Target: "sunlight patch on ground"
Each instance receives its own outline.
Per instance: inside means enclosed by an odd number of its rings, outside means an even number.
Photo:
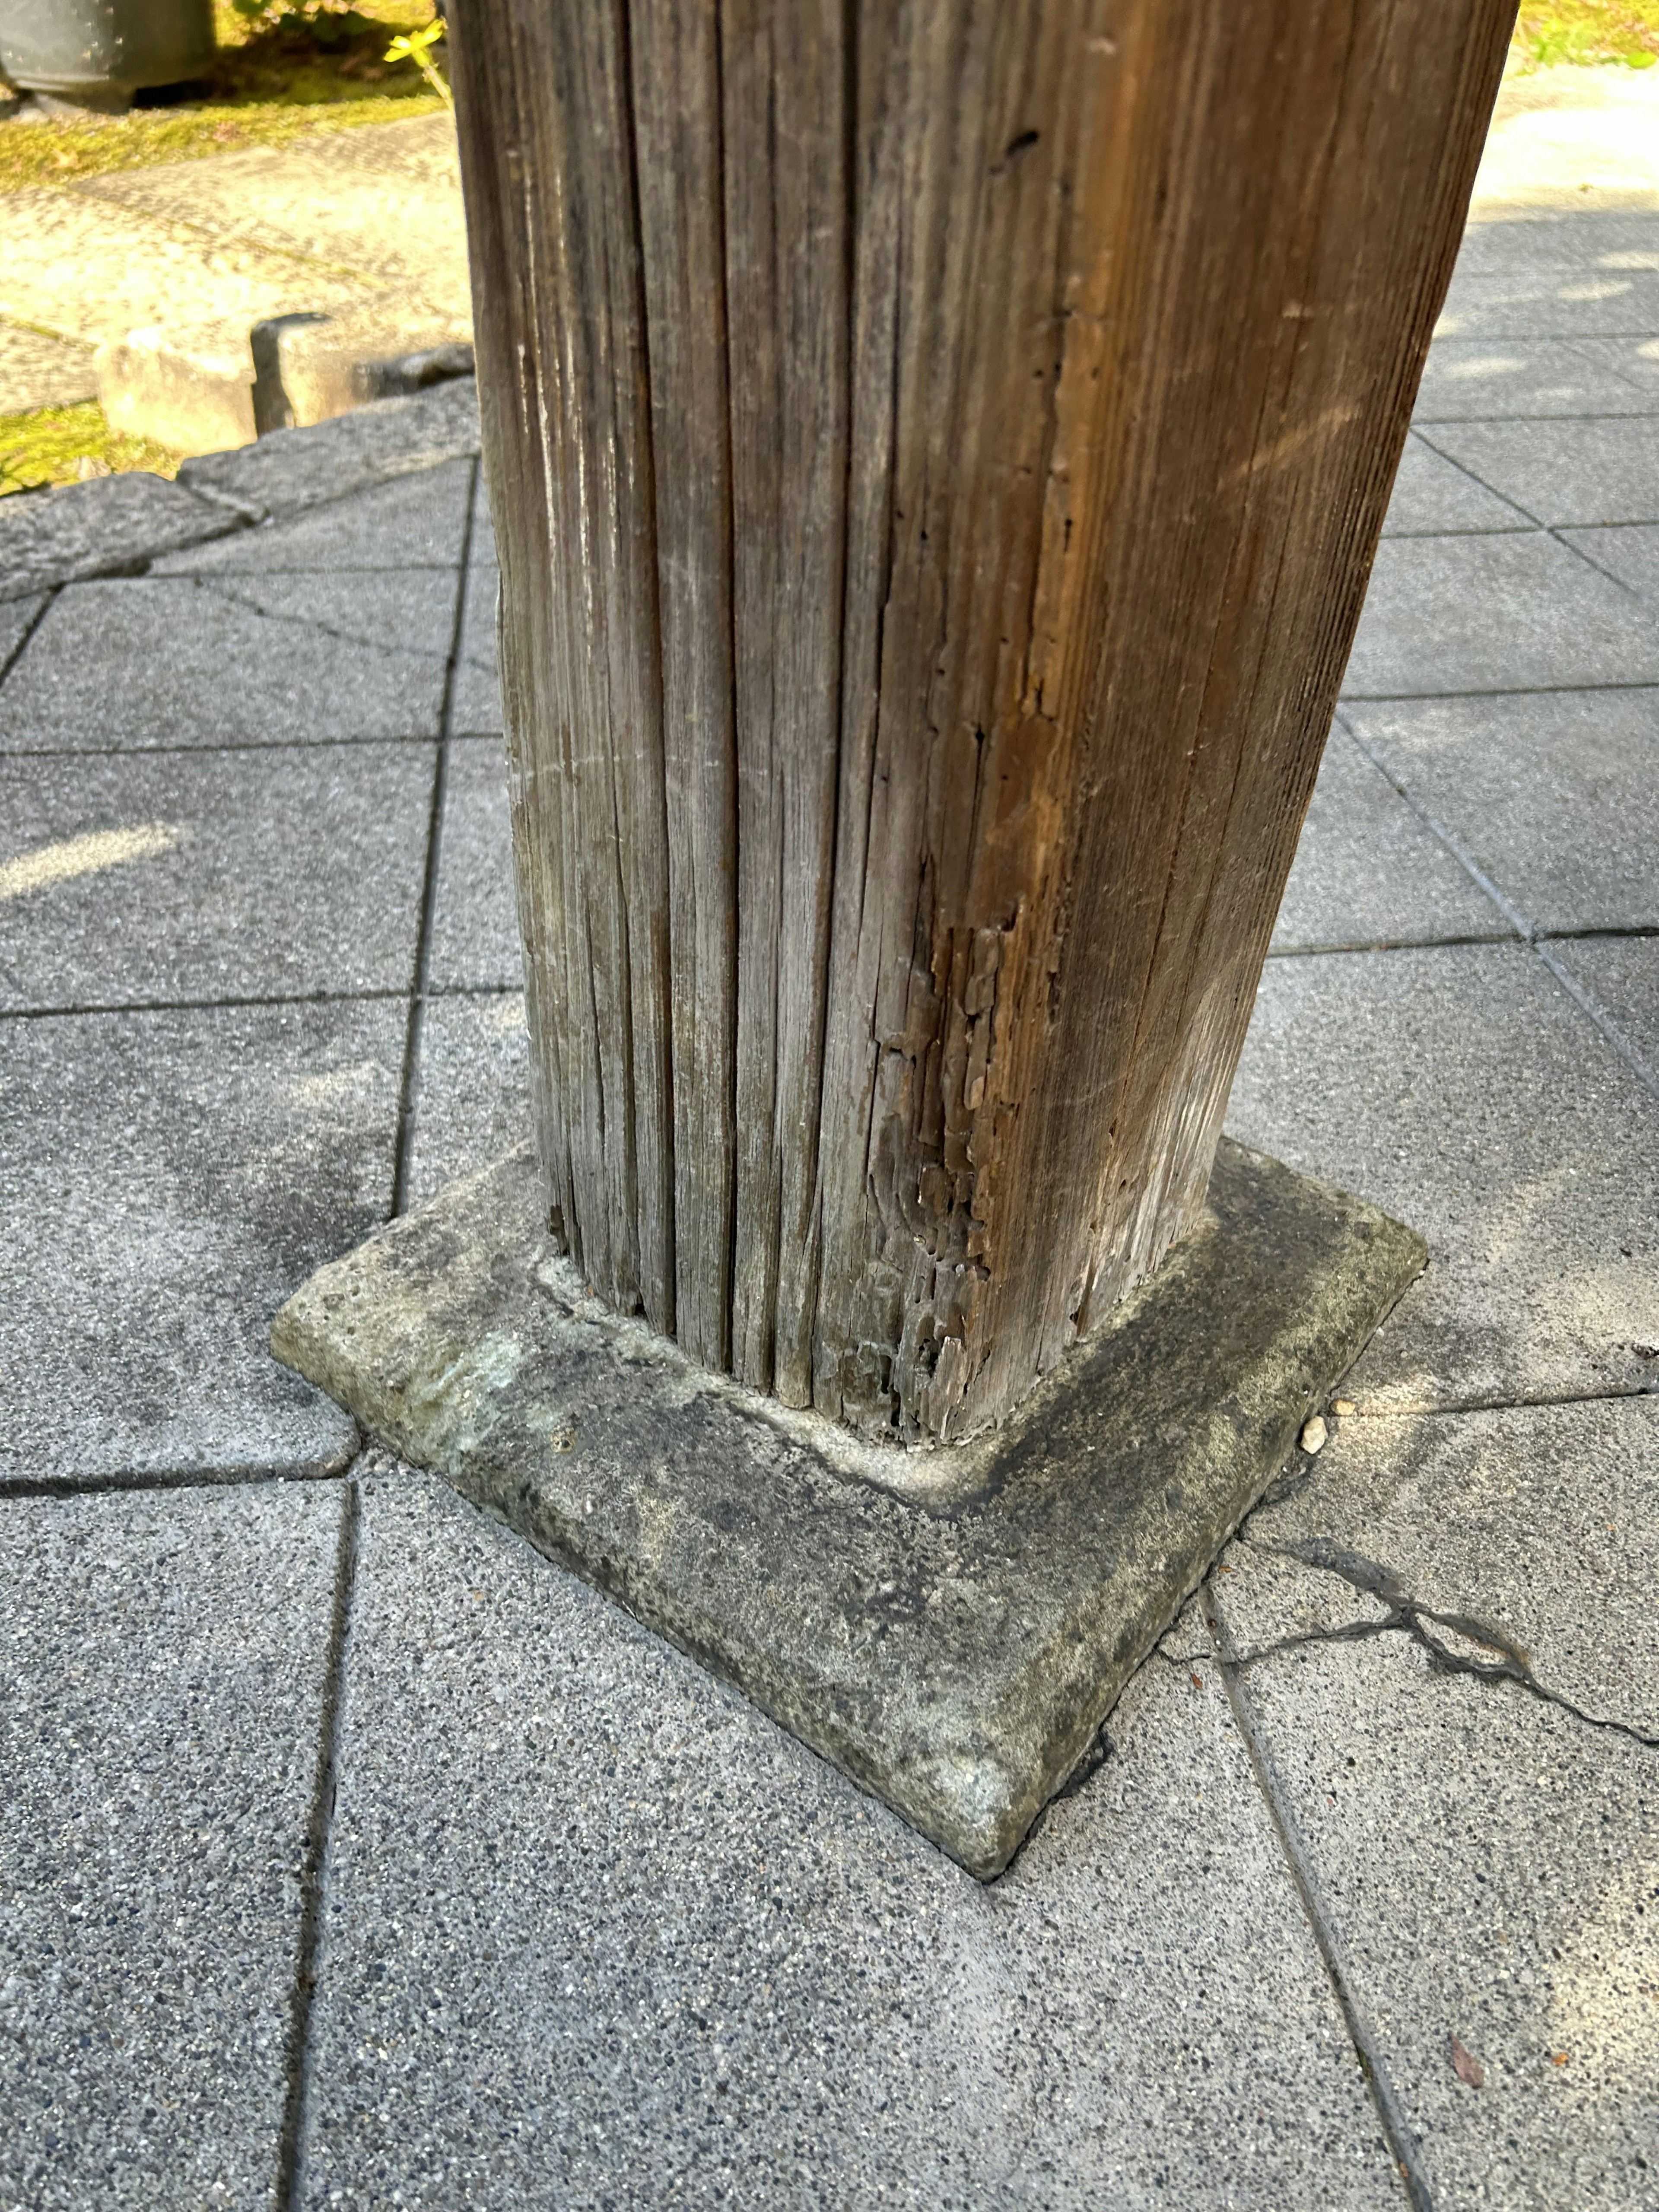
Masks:
[[[179,827],[163,823],[153,823],[122,829],[88,833],[41,848],[0,865],[0,901],[5,901],[134,860],[153,857],[175,848],[185,834]]]

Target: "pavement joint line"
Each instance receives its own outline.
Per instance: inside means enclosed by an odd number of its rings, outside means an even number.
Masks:
[[[1534,516],[1507,495],[1495,491],[1461,463],[1455,461],[1419,430],[1414,420],[1408,435],[1417,438],[1424,449],[1446,462],[1472,483],[1488,493],[1516,514],[1521,523],[1537,529],[1543,526]],[[1415,537],[1455,536],[1490,536],[1522,534],[1517,528],[1499,531],[1482,529],[1413,532],[1407,534]]]
[[[1420,432],[1434,429],[1458,429],[1478,427],[1534,428],[1583,422],[1640,422],[1659,415],[1659,399],[1650,398],[1648,405],[1641,410],[1564,414],[1460,416],[1449,417],[1413,415],[1411,426]],[[1507,493],[1497,495],[1516,503]],[[1644,387],[1632,385],[1632,391],[1644,391]]]
[[[1659,1098],[1659,1069],[1647,1058],[1597,995],[1589,990],[1553,953],[1548,944],[1534,938],[1531,947],[1542,963],[1601,1033],[1608,1044],[1656,1098]]]
[[[1499,491],[1463,460],[1444,451],[1429,434],[1426,428],[1417,432],[1425,445],[1473,484],[1502,500],[1517,514],[1524,517],[1542,534],[1553,534],[1550,527],[1540,516],[1528,509],[1509,494]],[[1483,418],[1486,422],[1506,418]],[[1456,426],[1441,425],[1445,428]]]
[[[1512,943],[1516,941],[1513,932],[1469,933],[1441,937],[1400,938],[1347,943],[1294,945],[1270,947],[1267,957],[1270,959],[1321,957],[1344,954],[1382,952]]]
[[[1549,343],[1581,343],[1534,328],[1524,331],[1516,330],[1474,333],[1449,330],[1437,335],[1455,343],[1475,343],[1497,345],[1540,344]],[[1656,335],[1650,322],[1625,329],[1600,331],[1592,334],[1598,339],[1651,339]],[[1562,264],[1548,273],[1568,274],[1568,264]],[[1478,276],[1475,281],[1509,281],[1495,276]],[[1550,420],[1561,418],[1540,417],[1522,419]],[[1645,270],[1633,273],[1652,274],[1656,272]]]
[[[210,744],[184,742],[168,744],[131,743],[67,745],[0,744],[0,763],[18,759],[104,759],[119,757],[186,757],[270,750],[314,751],[327,746],[352,746],[366,744],[435,744],[440,739],[434,729],[311,738],[301,738],[222,739]],[[460,731],[451,733],[456,738],[505,739],[502,731]]]
[[[1659,922],[1648,924],[1592,924],[1559,928],[1540,928],[1536,934],[1539,943],[1583,942],[1605,938],[1624,940],[1638,940],[1659,935]]]
[[[1601,1033],[1606,1042],[1651,1094],[1659,1099],[1659,1073],[1632,1040],[1603,1003],[1563,965],[1532,921],[1505,895],[1455,834],[1414,797],[1403,782],[1389,769],[1376,750],[1344,720],[1343,726],[1348,735],[1468,873],[1471,878],[1509,920],[1523,942]]]
[[[1534,1676],[1528,1656],[1502,1628],[1471,1615],[1442,1612],[1425,1605],[1406,1591],[1393,1570],[1323,1537],[1289,1545],[1271,1543],[1243,1534],[1240,1540],[1262,1556],[1280,1558],[1334,1576],[1388,1609],[1382,1620],[1360,1620],[1284,1637],[1253,1650],[1231,1653],[1231,1662],[1240,1675],[1258,1662],[1285,1652],[1320,1644],[1367,1641],[1385,1634],[1405,1633],[1428,1657],[1431,1672],[1467,1675],[1491,1686],[1507,1680],[1591,1728],[1622,1735],[1646,1750],[1659,1750],[1659,1736],[1626,1722],[1589,1712]],[[1472,1659],[1449,1648],[1425,1623],[1431,1623],[1500,1656],[1490,1662]]]
[[[1645,609],[1651,606],[1645,595],[1563,535],[1565,530],[1605,526],[1626,527],[1652,527],[1652,523],[1638,521],[1611,526],[1573,524],[1552,525],[1522,506],[1510,494],[1501,491],[1459,459],[1449,453],[1424,434],[1423,442],[1474,484],[1501,499],[1534,524],[1539,532],[1553,540],[1589,568],[1618,586],[1629,598]],[[1443,427],[1484,427],[1512,421],[1530,424],[1595,420],[1626,422],[1649,419],[1642,416],[1604,416],[1463,418],[1462,424],[1448,424]],[[1464,534],[1516,535],[1513,532]]]
[[[1366,1407],[1342,1419],[1346,1421],[1420,1420],[1424,1419],[1455,1419],[1481,1413],[1544,1409],[1615,1403],[1621,1401],[1643,1402],[1659,1395],[1659,1374],[1657,1370],[1652,1384],[1596,1390],[1548,1393],[1509,1397],[1490,1396],[1441,1402]]]
[[[1605,527],[1652,527],[1650,524],[1639,524],[1545,526],[1545,533],[1578,560],[1616,586],[1640,606],[1651,612],[1652,603],[1645,594],[1564,535],[1565,531]]]
[[[178,568],[159,572],[149,564],[133,580],[220,582],[228,579],[299,574],[321,579],[362,574],[372,575],[438,573],[458,569],[458,561],[410,561],[400,562],[360,562],[320,568],[315,563],[287,565],[280,561],[262,563],[258,569],[243,570]],[[292,517],[280,520],[306,520],[320,510],[315,507],[301,509]],[[207,546],[222,546],[227,541],[222,538],[201,541]],[[148,563],[168,555],[146,556]],[[80,580],[108,580],[102,578],[89,578]],[[179,550],[183,553],[195,550],[192,547]]]
[[[1510,537],[1538,533],[1540,527],[1517,510],[1517,523],[1510,528],[1415,529],[1391,528],[1383,532],[1383,539],[1388,543],[1458,538]]]
[[[290,1463],[222,1468],[147,1470],[0,1481],[0,1512],[3,1512],[7,1500],[136,1494],[210,1488],[228,1490],[284,1484],[324,1484],[340,1481],[361,1451],[361,1442],[356,1441],[342,1453],[319,1466],[296,1467]]]
[[[337,629],[329,623],[311,617],[276,612],[261,605],[215,575],[141,578],[133,580],[160,583],[181,582],[252,613],[261,621],[314,632],[340,642],[388,658],[421,661],[436,660],[437,653],[408,645],[392,645]],[[320,574],[331,575],[348,572],[319,571]]]
[[[0,1022],[50,1020],[173,1012],[356,1003],[403,1000],[410,995],[408,985],[399,985],[351,990],[319,990],[283,994],[231,994],[221,997],[181,997],[178,999],[70,1004],[67,1006],[0,1009]]]
[[[1234,1661],[1230,1636],[1219,1613],[1212,1576],[1205,1579],[1197,1595],[1200,1612],[1211,1640],[1212,1657],[1329,1981],[1398,2173],[1413,2212],[1436,2212],[1433,2197],[1420,2164],[1417,2139],[1407,2118],[1373,2032],[1358,2008],[1330,1917],[1323,1903],[1310,1859],[1291,1807],[1255,1723],[1247,1688]]]
[[[53,586],[47,588],[40,605],[25,625],[22,632],[11,650],[0,663],[0,684],[3,684],[21,659],[29,642],[40,625],[62,586]]]
[[[358,1003],[401,1000],[410,996],[409,986],[401,985],[335,990],[324,988],[309,992],[240,994],[0,1008],[0,1022],[49,1020],[170,1012]],[[434,984],[427,993],[428,999],[506,998],[522,991],[521,983]]]
[[[439,737],[434,770],[412,992],[410,996],[396,1133],[391,1215],[395,1218],[407,1210],[415,1136],[425,1005],[428,993],[436,894],[453,733],[451,721],[470,581],[479,463],[475,457],[469,477],[459,575],[439,718]]]
[[[1659,682],[1583,682],[1510,687],[1484,686],[1473,689],[1378,694],[1343,693],[1338,707],[1368,705],[1420,705],[1444,699],[1507,699],[1516,697],[1567,696],[1582,693],[1659,693]],[[1490,535],[1512,537],[1520,532],[1494,532]]]
[[[273,2192],[276,2212],[301,2212],[313,2060],[312,2016],[321,1964],[323,1924],[341,1744],[344,1682],[360,1544],[361,1506],[357,1478],[350,1473],[344,1479],[332,1615],[328,1642],[325,1690],[319,1723],[317,1766],[301,1879],[301,1911],[286,2056],[287,2088]]]
[[[1636,379],[1618,365],[1610,368],[1599,356],[1590,351],[1589,347],[1596,341],[1570,337],[1560,341],[1588,364],[1613,375],[1630,388],[1650,395],[1653,388],[1650,380]]]

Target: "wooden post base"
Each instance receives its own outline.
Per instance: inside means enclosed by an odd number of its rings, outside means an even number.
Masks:
[[[1322,748],[1503,64],[1515,0],[586,0],[581,6],[455,0],[452,18],[487,468],[501,556],[502,667],[538,1142],[568,1251],[601,1297],[742,1383],[883,1442],[963,1443],[1002,1420],[1196,1224],[1273,925]]]
[[[610,1314],[545,1237],[545,1189],[527,1149],[459,1183],[313,1277],[276,1318],[272,1348],[408,1460],[445,1474],[465,1496],[603,1589],[763,1708],[983,1880],[1004,1869],[1049,1796],[1088,1761],[1118,1694],[1291,1449],[1297,1435],[1427,1259],[1419,1237],[1361,1202],[1224,1140],[1200,1223],[1156,1277],[991,1435],[963,1446],[908,1451],[861,1443],[836,1422],[788,1409],[696,1363],[645,1325]]]

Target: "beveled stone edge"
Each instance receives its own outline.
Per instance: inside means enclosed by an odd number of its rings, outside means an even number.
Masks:
[[[994,1746],[998,1714],[1018,1715],[1038,1668],[988,1672],[972,1746],[941,1736],[936,1759],[898,1760],[895,1739],[836,1725],[834,1701],[750,1635],[726,1633],[706,1606],[628,1557],[610,1559],[583,1546],[583,1530],[545,1483],[518,1486],[458,1428],[446,1447],[400,1419],[378,1422],[364,1403],[380,1387],[355,1369],[321,1313],[333,1291],[415,1247],[459,1195],[527,1165],[528,1147],[449,1187],[416,1214],[385,1225],[354,1253],[319,1270],[276,1316],[271,1341],[277,1356],[317,1382],[411,1462],[432,1467],[473,1504],[616,1601],[892,1808],[981,1881],[993,1879],[1011,1862],[1045,1805],[1088,1754],[1118,1697],[1283,1463],[1307,1412],[1326,1398],[1427,1261],[1422,1238],[1365,1202],[1239,1146],[1235,1152],[1331,1206],[1343,1237],[1264,1358],[1297,1358],[1283,1338],[1299,1326],[1297,1312],[1339,1306],[1324,1327],[1334,1346],[1310,1372],[1306,1360],[1274,1413],[1272,1436],[1240,1449],[1238,1479],[1218,1478],[1205,1493],[1199,1523],[1139,1602],[1124,1608],[1125,1630],[1092,1672],[1087,1703],[1051,1698],[1034,1759],[1029,1730],[1000,1757]],[[752,1419],[757,1395],[702,1369],[640,1323],[576,1311],[559,1295],[567,1319],[646,1354],[650,1363]],[[828,1460],[793,1421],[771,1425],[780,1443],[806,1453],[841,1482],[859,1478],[839,1455]],[[878,1482],[868,1486],[902,1512],[930,1510]],[[1181,1293],[1174,1267],[1135,1298]]]

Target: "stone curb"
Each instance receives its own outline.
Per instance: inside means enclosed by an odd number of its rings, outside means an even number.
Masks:
[[[448,380],[409,396],[380,400],[314,426],[272,433],[254,444],[185,461],[176,483],[142,471],[123,474],[0,500],[0,604],[82,580],[140,574],[156,556],[318,505],[479,450],[476,383],[469,378]]]

